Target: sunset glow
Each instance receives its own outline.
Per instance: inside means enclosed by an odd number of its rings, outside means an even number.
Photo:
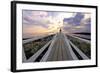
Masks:
[[[90,31],[89,27],[90,29],[90,21],[88,21],[90,18],[90,14],[83,13],[67,12],[62,12],[46,11],[37,11],[23,10],[23,37],[31,37],[35,36],[46,35],[53,34],[59,32],[60,27],[62,29],[64,33],[76,32],[78,31],[85,32],[83,31],[88,32]],[[78,19],[79,18],[81,19]]]

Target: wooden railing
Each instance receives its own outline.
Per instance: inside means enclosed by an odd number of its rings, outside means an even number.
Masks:
[[[57,34],[55,34],[52,39],[53,40],[51,40],[47,43],[40,49],[31,57],[27,60],[25,57],[25,54],[23,50],[23,58],[24,56],[23,62],[35,62],[35,61],[40,55],[47,47],[49,45],[48,49],[43,56],[40,61],[41,62],[46,62],[51,52],[52,48],[53,47],[57,37]],[[86,59],[90,59],[75,45],[73,45],[75,44],[71,42],[66,35],[62,33],[62,34],[64,37],[64,41],[68,49],[65,50],[67,50],[71,53],[69,53],[70,55],[73,59],[74,60],[78,60],[79,59],[75,53],[72,48],[73,47],[76,52],[85,60]],[[72,36],[73,37],[78,39],[87,43],[90,43],[90,41],[76,37]],[[31,41],[32,41],[32,40],[31,39]],[[28,40],[28,42],[29,42],[29,41]],[[24,41],[24,43],[25,43],[25,42]],[[71,48],[71,46],[72,46],[72,47]],[[23,47],[23,49],[24,49],[24,48]]]

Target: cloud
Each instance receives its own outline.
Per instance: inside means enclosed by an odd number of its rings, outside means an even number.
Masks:
[[[47,18],[47,13],[46,12],[38,11],[29,11],[31,12],[27,11],[23,11],[23,24],[30,25],[38,26],[37,25],[45,28],[49,28],[48,27],[47,23],[48,25],[50,22]]]
[[[78,12],[78,13],[61,12],[47,11],[38,11],[24,10],[23,13],[23,32],[24,34],[28,34],[32,36],[32,34],[35,35],[35,34],[37,35],[41,34],[54,33],[58,32],[59,28],[63,28],[61,29],[65,32],[71,32],[86,31],[90,31],[91,20],[90,17],[91,15],[83,13]]]
[[[77,13],[76,14],[74,17],[66,18],[65,17],[63,21],[66,23],[66,22],[71,25],[77,25],[75,26],[80,25],[81,20],[84,18],[84,14],[79,12]]]
[[[72,33],[75,32],[90,32],[91,30],[91,16],[90,18],[91,15],[90,14],[82,13],[76,13],[74,17],[66,18],[62,21],[64,21],[64,25],[63,29],[64,31],[68,31]]]

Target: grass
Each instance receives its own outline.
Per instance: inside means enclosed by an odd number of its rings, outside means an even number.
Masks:
[[[40,49],[48,42],[52,39],[53,35],[50,35],[50,36],[42,38],[43,39],[40,39],[33,41],[23,44],[25,54],[27,59],[28,59],[33,55]]]
[[[69,40],[73,43],[84,53],[90,58],[91,58],[91,44],[85,42],[73,37],[69,36],[67,36]]]

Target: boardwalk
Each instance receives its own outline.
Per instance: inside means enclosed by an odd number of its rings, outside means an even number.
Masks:
[[[50,39],[48,43],[47,43],[41,48],[32,56],[28,59],[25,58],[25,54],[23,51],[23,56],[24,54],[23,58],[23,62],[39,62],[54,61],[63,61],[72,60],[89,59],[86,55],[86,54],[81,51],[75,44],[71,42],[67,36],[61,32],[60,32],[56,34],[52,37],[51,41]],[[79,40],[87,43],[90,44],[90,41],[80,38],[74,36],[70,36],[74,38],[75,41],[75,39],[79,39]],[[50,37],[49,35],[48,37]],[[88,49],[90,49],[89,47]],[[29,40],[28,41],[29,43]]]
[[[64,37],[62,33],[58,33],[57,35],[56,42],[55,41],[53,48],[52,46],[52,50],[49,56],[48,61],[59,61],[68,60],[72,60],[72,58],[69,52],[69,50],[65,42]]]

